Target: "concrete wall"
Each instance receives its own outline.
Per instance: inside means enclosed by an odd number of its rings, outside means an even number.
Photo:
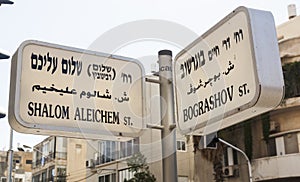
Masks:
[[[279,39],[279,41],[286,39],[294,38],[295,37],[299,37],[300,35],[299,27],[300,23],[300,16],[297,16],[278,26],[277,27],[277,36]]]
[[[292,130],[296,129],[300,129],[300,121],[299,123],[300,115],[300,108],[298,107],[292,107],[294,108],[285,109],[278,111],[274,111],[274,114],[271,119],[274,121],[278,122],[280,126],[280,132],[283,132]]]
[[[85,165],[87,158],[86,151],[87,153],[87,143],[85,140],[70,138],[68,138],[67,157],[67,177],[68,181],[72,182],[73,181],[77,181],[87,176],[87,170]]]
[[[300,42],[300,35],[299,37],[291,39],[284,40],[279,43],[280,55],[281,59],[283,64],[287,63],[298,62],[300,61],[300,46],[299,48]],[[300,23],[299,26],[300,28]]]
[[[253,161],[253,167],[254,181],[266,180],[282,178],[286,178],[299,177],[300,159],[300,154],[298,153],[299,154],[295,154],[280,156],[271,157],[259,159]]]

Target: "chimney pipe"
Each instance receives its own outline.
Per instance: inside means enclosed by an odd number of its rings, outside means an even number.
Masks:
[[[291,4],[289,5],[288,6],[288,15],[289,19],[291,19],[297,16],[296,7],[296,5],[295,4]]]

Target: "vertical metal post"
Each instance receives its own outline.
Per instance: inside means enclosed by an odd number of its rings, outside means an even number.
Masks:
[[[116,181],[119,181],[119,162],[117,162],[116,165]]]
[[[8,165],[7,169],[8,173],[7,175],[8,177],[7,181],[10,182],[12,182],[12,176],[13,154],[13,148],[12,150],[13,142],[13,130],[14,129],[10,128],[10,141],[8,153]],[[8,59],[11,57],[8,55],[0,52],[0,59]],[[12,4],[14,3],[10,1],[6,1],[8,2],[0,3],[0,7],[1,5],[2,4]],[[4,113],[0,112],[0,118],[3,118],[7,115]]]
[[[161,136],[162,140],[162,153],[163,175],[163,182],[177,182],[177,170],[176,147],[176,132],[173,127],[169,126],[174,126],[175,122],[174,105],[174,99],[172,73],[172,52],[169,50],[162,50],[158,52],[159,61],[158,59],[159,67],[160,93],[162,99],[161,104],[161,115],[162,119],[161,123],[163,127]]]
[[[13,147],[12,149],[13,143],[13,130],[11,127],[10,132],[10,141],[8,153],[8,168],[7,166],[8,173],[7,182],[12,182],[12,175],[13,159]]]

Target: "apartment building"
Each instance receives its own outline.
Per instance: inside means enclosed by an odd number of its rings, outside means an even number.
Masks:
[[[16,182],[30,182],[32,173],[31,172],[32,156],[32,152],[21,150],[23,151],[15,151],[13,154],[12,176],[13,181]],[[7,180],[7,175],[8,159],[8,155],[7,151],[0,151],[0,174],[1,182],[6,182]]]
[[[52,181],[53,182],[55,181],[60,182],[66,181],[66,177],[67,155],[67,138],[61,137],[56,137],[52,136],[45,139],[45,140],[34,146],[33,150],[32,175],[32,182],[48,182]]]

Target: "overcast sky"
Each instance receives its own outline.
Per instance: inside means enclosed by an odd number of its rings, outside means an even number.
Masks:
[[[33,0],[19,1],[15,0],[15,5],[4,5],[0,6],[0,15],[1,19],[0,32],[0,50],[5,50],[8,54],[13,55],[21,43],[25,40],[31,39],[85,49],[92,49],[98,51],[112,53],[139,59],[145,65],[147,73],[149,72],[151,63],[155,62],[157,52],[161,49],[171,49],[175,55],[184,46],[198,36],[202,34],[228,14],[239,6],[245,6],[251,8],[271,11],[274,17],[276,26],[288,20],[287,9],[288,4],[296,4],[298,13],[300,13],[300,0],[238,0],[223,1],[217,0],[188,0],[184,1],[172,0],[124,0],[120,1],[112,0],[108,1],[82,0],[63,1],[59,0]],[[0,106],[1,110],[7,113],[8,108],[10,75],[10,60],[0,60]],[[14,148],[16,148],[18,143],[32,146],[40,142],[45,137],[18,133],[14,132]],[[0,145],[0,150],[7,150],[9,145],[9,126],[7,117],[0,121],[0,132],[1,136]],[[153,23],[154,27],[147,26],[147,23]],[[161,28],[163,33],[157,38]],[[176,38],[180,38],[180,43],[176,42]],[[117,39],[125,40],[118,42]],[[184,36],[182,32],[186,32]]]

